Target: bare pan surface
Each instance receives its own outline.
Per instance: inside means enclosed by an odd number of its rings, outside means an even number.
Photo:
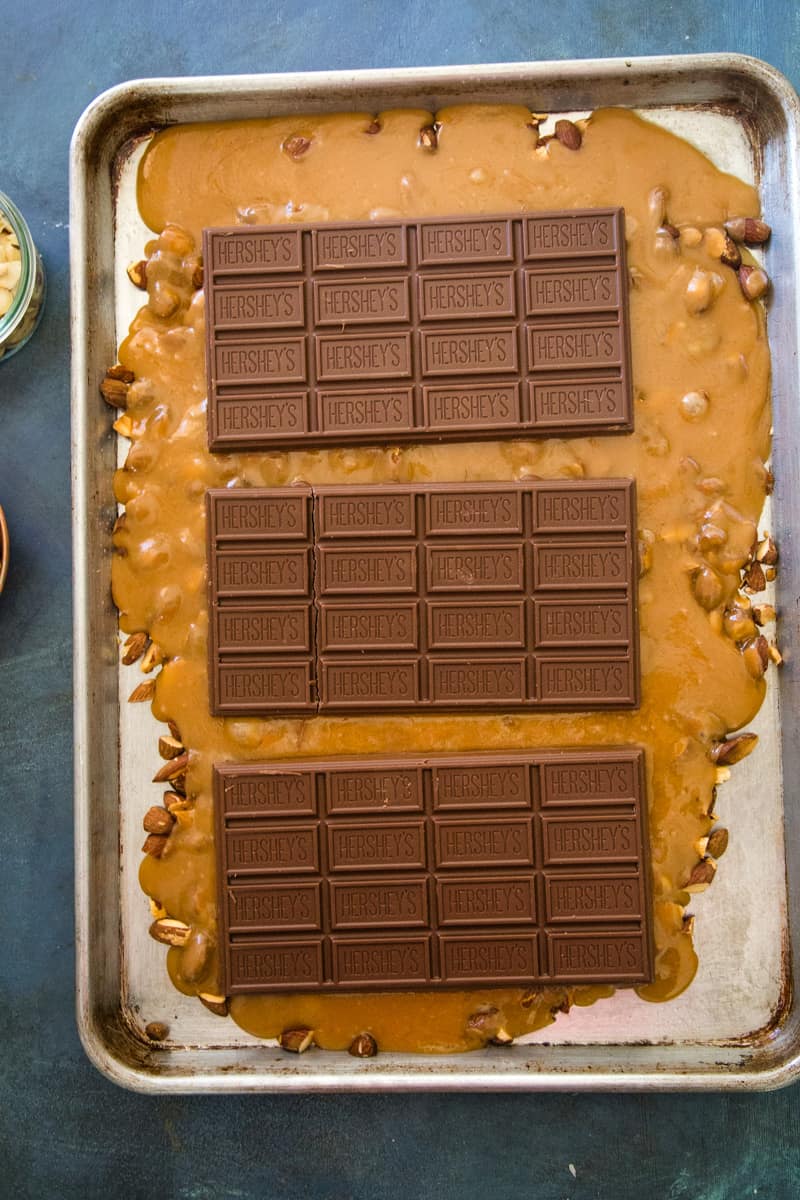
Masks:
[[[160,728],[145,705],[127,705],[132,675],[118,670],[112,642],[115,618],[108,596],[108,558],[98,518],[110,504],[111,443],[95,454],[101,419],[92,389],[140,304],[124,273],[151,235],[138,216],[134,180],[145,142],[132,143],[116,163],[113,252],[108,210],[98,217],[89,186],[101,158],[106,167],[122,149],[98,117],[86,119],[73,158],[75,289],[76,650],[78,655],[77,692],[79,1014],[84,1040],[98,1065],[120,1081],[145,1089],[521,1088],[763,1086],[789,1079],[797,1049],[793,1011],[787,1008],[790,987],[782,771],[780,689],[774,677],[758,719],[759,747],[726,784],[719,802],[733,837],[712,889],[694,901],[699,973],[685,994],[666,1004],[648,1004],[626,990],[590,1008],[576,1009],[509,1050],[430,1058],[385,1053],[366,1064],[318,1053],[290,1059],[176,992],[164,971],[163,948],[147,936],[148,906],[138,884],[142,812],[159,797],[145,770]],[[158,81],[130,89],[105,103],[133,109],[145,98],[150,121],[260,115],[279,111],[373,109],[386,105],[496,99],[528,102],[538,90],[569,114],[622,98],[623,63],[531,66],[472,69],[466,85],[463,71],[377,72],[332,81],[321,75],[306,81],[305,102],[298,99],[299,77],[226,80]],[[664,60],[641,60],[623,95],[629,105],[697,145],[720,167],[759,184],[786,271],[794,262],[791,221],[783,194],[793,162],[786,157],[795,111],[786,84],[748,61],[720,57],[690,78]],[[795,278],[789,274],[777,291],[769,330],[773,353],[778,494],[771,526],[790,558],[790,429],[786,423],[793,359],[775,334],[792,330]],[[115,305],[101,316],[102,337],[90,338],[85,262],[101,271],[100,289]],[[765,89],[773,101],[738,117],[722,106],[737,70],[754,96]],[[150,1050],[136,1031],[157,1018],[173,1027],[167,1050]],[[88,747],[90,701],[102,697],[115,709],[94,724],[92,746]],[[96,784],[101,761],[114,778],[118,714],[119,788]],[[89,656],[86,640],[93,627],[102,633],[105,654]],[[106,902],[110,915],[89,933],[89,909]],[[87,852],[92,824],[104,828],[92,858]],[[771,1050],[761,1050],[769,1031],[783,1017]],[[779,581],[789,595],[793,572],[790,566]],[[785,693],[792,685],[790,666],[780,684]],[[666,95],[698,104],[658,103]],[[794,879],[797,839],[788,866]],[[122,853],[118,872],[117,812]]]

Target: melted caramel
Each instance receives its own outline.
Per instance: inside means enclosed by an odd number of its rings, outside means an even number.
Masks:
[[[686,882],[698,858],[697,840],[707,833],[715,768],[708,755],[711,742],[752,719],[764,695],[764,680],[752,677],[723,612],[736,595],[763,502],[769,446],[769,355],[760,307],[744,300],[734,272],[719,262],[719,228],[729,216],[758,215],[756,191],[719,171],[691,145],[623,110],[600,110],[586,124],[582,149],[574,153],[555,140],[537,148],[527,109],[466,105],[438,112],[439,146],[434,152],[419,144],[419,131],[432,117],[421,110],[382,113],[379,132],[368,132],[372,117],[350,114],[173,127],[154,137],[142,162],[139,184],[140,213],[158,236],[148,247],[148,299],[120,349],[120,361],[137,375],[129,394],[133,445],[114,486],[127,517],[114,537],[113,589],[123,631],[147,630],[167,656],[157,681],[154,712],[177,723],[191,757],[186,788],[195,805],[182,815],[161,858],[143,858],[142,888],[196,931],[191,972],[180,950],[169,951],[169,972],[185,993],[216,992],[216,921],[211,778],[213,762],[297,755],[640,743],[647,748],[657,979],[638,993],[651,1001],[669,1000],[689,985],[697,965],[685,919]],[[435,480],[505,480],[533,477],[635,476],[644,571],[639,587],[643,702],[638,713],[225,720],[209,717],[206,657],[207,624],[204,493],[211,486]],[[206,449],[203,294],[192,286],[201,229],[210,225],[586,207],[620,205],[626,210],[635,396],[635,433],[622,437],[213,456]],[[521,990],[236,998],[230,1008],[236,1023],[262,1037],[306,1023],[324,1048],[342,1048],[365,1029],[386,1049],[433,1051],[471,1049],[483,1040],[465,1031],[466,1018],[482,1005],[492,1004],[512,1035],[542,1026],[562,1002],[592,1003],[613,988],[546,990],[524,998]],[[294,134],[311,142],[296,160],[281,146]],[[681,229],[680,240],[659,228],[665,220]],[[697,569],[706,568],[702,606]]]

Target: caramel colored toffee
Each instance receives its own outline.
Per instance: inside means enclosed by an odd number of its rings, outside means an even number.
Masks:
[[[571,481],[504,484],[436,484],[264,489],[215,489],[207,494],[211,631],[209,664],[212,711],[218,715],[286,715],[388,711],[524,709],[532,707],[594,709],[635,706],[639,690],[634,553],[634,490],[631,481]]]
[[[631,430],[630,360],[623,213],[618,209],[442,221],[350,223],[314,226],[237,227],[203,233],[208,322],[209,440],[212,451],[292,449],[390,439],[396,443],[538,434],[549,436]]]
[[[226,993],[550,984],[626,984],[651,982],[652,968],[645,859],[642,752],[603,751],[382,758],[220,766],[214,773],[223,984]]]
[[[653,982],[636,986],[645,1000],[667,1001],[688,986],[697,966],[686,914],[699,843],[709,835],[716,766],[710,755],[715,741],[750,721],[764,697],[764,679],[752,672],[739,643],[757,632],[745,610],[733,621],[742,569],[749,559],[765,494],[770,439],[769,356],[761,306],[745,299],[734,271],[719,260],[723,222],[760,214],[755,190],[718,170],[693,146],[627,111],[603,109],[587,121],[580,150],[538,138],[525,107],[465,106],[438,111],[436,148],[419,138],[435,117],[421,110],[325,115],[167,128],[153,138],[141,162],[139,208],[154,237],[143,251],[147,295],[119,351],[120,364],[133,375],[122,420],[132,443],[114,486],[124,514],[114,534],[113,588],[123,631],[150,635],[164,661],[156,675],[127,674],[155,684],[154,713],[175,725],[189,757],[164,852],[142,857],[141,886],[168,915],[190,927],[187,944],[167,950],[168,969],[177,987],[187,994],[220,994],[220,945],[214,854],[213,765],[316,756],[499,752],[621,745],[645,746],[654,930]],[[505,481],[615,478],[636,479],[641,578],[638,585],[642,705],[636,710],[283,718],[212,717],[209,710],[205,493],[211,488]],[[623,436],[398,445],[263,452],[210,454],[207,443],[206,318],[199,253],[206,227],[413,219],[612,207],[625,209],[635,428]],[[490,1005],[511,1036],[543,1026],[570,1003],[589,1004],[611,994],[609,985],[516,985],[360,993],[237,995],[229,1002],[232,1018],[262,1038],[307,1025],[320,1047],[343,1050],[366,1029],[383,1049],[438,1052],[474,1048],[484,1040],[468,1024],[475,1011]],[[728,806],[723,786],[713,807],[724,822]],[[154,786],[142,812],[164,794]]]

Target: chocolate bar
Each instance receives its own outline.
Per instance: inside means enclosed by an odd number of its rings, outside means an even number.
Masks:
[[[636,748],[333,759],[214,766],[219,917],[224,994],[282,991],[342,991],[543,984],[637,984],[653,979],[643,751]]]
[[[617,209],[309,225],[245,226],[204,230],[209,441],[211,451],[311,448],[331,445],[486,439],[630,432],[632,424],[628,298],[623,211]]]
[[[207,493],[211,631],[209,640],[211,711],[216,715],[290,715],[461,710],[478,711],[550,708],[581,710],[636,707],[639,693],[636,597],[634,484],[630,480],[293,487],[272,489],[217,489]]]

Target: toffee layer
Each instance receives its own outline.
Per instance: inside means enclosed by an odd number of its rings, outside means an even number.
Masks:
[[[114,535],[113,587],[124,631],[148,630],[166,659],[156,681],[154,712],[177,723],[189,753],[186,787],[189,803],[161,858],[144,857],[140,871],[143,890],[193,928],[207,955],[168,951],[169,974],[184,993],[214,992],[218,985],[212,784],[213,763],[308,755],[526,749],[561,745],[638,744],[647,746],[655,937],[655,982],[637,989],[646,1000],[666,1001],[688,986],[697,964],[685,917],[698,841],[709,834],[716,767],[709,754],[714,741],[751,720],[764,695],[764,679],[751,676],[726,614],[736,599],[740,568],[748,561],[765,495],[770,442],[769,355],[761,308],[743,298],[735,273],[721,264],[717,245],[724,220],[760,213],[755,189],[717,170],[695,147],[629,112],[605,109],[591,116],[577,152],[553,141],[541,146],[525,107],[466,106],[437,112],[438,148],[432,153],[419,139],[434,117],[425,111],[325,115],[168,128],[153,139],[141,163],[140,212],[155,236],[146,249],[147,299],[120,349],[120,361],[137,376],[127,395],[132,445],[114,486],[126,518]],[[299,719],[221,719],[208,716],[207,648],[208,630],[204,497],[208,487],[391,482],[593,478],[635,477],[643,573],[639,588],[643,703],[637,712]],[[431,216],[611,206],[625,207],[636,429],[625,437],[327,450],[289,453],[210,455],[207,448],[204,302],[197,270],[202,228],[214,225]],[[609,988],[542,988],[531,997],[521,988],[382,995],[234,997],[233,1019],[260,1037],[308,1024],[320,1046],[342,1050],[365,1028],[386,1048],[437,1052],[473,1048],[482,1041],[466,1025],[480,1005],[494,1005],[511,1035],[539,1027],[570,1003],[592,1003]],[[699,604],[694,586],[700,571],[713,587]],[[724,787],[714,807],[725,820]],[[300,158],[288,150],[308,143]]]

